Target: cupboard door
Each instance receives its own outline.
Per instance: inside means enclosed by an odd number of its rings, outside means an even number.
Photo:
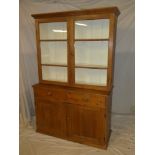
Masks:
[[[74,140],[83,143],[90,143],[98,145],[100,144],[104,144],[104,133],[105,135],[104,126],[104,110],[101,108],[92,108],[80,106],[72,104],[69,104],[68,107],[68,116],[69,132],[69,136]]]
[[[36,119],[37,127],[37,131],[52,135],[60,137],[65,137],[66,133],[66,109],[64,104],[60,102],[51,102],[44,100],[38,100],[36,104],[36,115],[37,121]]]
[[[88,19],[90,20],[85,20],[75,21],[75,37],[74,39],[75,43],[74,47],[75,55],[75,84],[78,85],[102,86],[103,87],[108,85],[108,79],[107,81],[108,73],[108,69],[109,41],[109,27],[110,19]]]
[[[57,22],[41,23],[39,25],[39,33],[40,53],[40,61],[39,59],[41,66],[40,68],[41,72],[41,77],[42,81],[55,82],[60,82],[67,83],[68,81],[68,54],[67,35],[67,22],[65,21],[61,21]]]

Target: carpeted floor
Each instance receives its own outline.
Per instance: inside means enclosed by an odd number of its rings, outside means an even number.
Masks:
[[[114,114],[116,115],[112,115],[112,132],[109,144],[108,150],[103,150],[72,142],[53,137],[42,134],[36,133],[34,129],[31,127],[26,127],[28,128],[21,127],[20,130],[20,155],[134,155],[134,116],[126,115],[118,115]]]

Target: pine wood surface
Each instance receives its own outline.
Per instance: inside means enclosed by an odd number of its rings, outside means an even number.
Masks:
[[[113,84],[114,59],[115,47],[116,29],[117,17],[119,14],[119,10],[115,7],[111,7],[109,8],[104,8],[87,10],[79,11],[74,11],[55,13],[38,14],[32,15],[35,19],[36,29],[36,39],[37,49],[38,67],[39,83],[33,86],[35,102],[36,114],[36,131],[42,133],[53,136],[93,146],[104,149],[107,149],[108,144],[110,135],[111,113],[111,106],[112,100],[111,100]],[[75,41],[108,41],[108,67],[90,66],[75,65],[75,50],[74,45]],[[103,39],[75,39],[75,27],[74,22],[77,20],[92,20],[95,19],[109,19],[110,23],[109,30],[109,38]],[[41,64],[41,53],[40,42],[42,41],[67,41],[67,65],[51,64]],[[107,69],[107,85],[101,86],[94,85],[80,84],[75,83],[75,68],[79,68],[100,69]],[[39,24],[42,23],[47,23],[50,22],[67,22],[67,39],[40,39]],[[42,75],[42,66],[48,66],[67,67],[67,76],[68,82],[43,80]]]

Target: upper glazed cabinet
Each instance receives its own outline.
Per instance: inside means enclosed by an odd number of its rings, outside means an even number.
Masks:
[[[73,14],[69,12],[64,13],[64,16],[57,16],[45,14],[44,17],[37,15],[38,16],[33,15],[36,19],[37,40],[38,58],[38,67],[39,77],[40,83],[56,84],[63,85],[71,87],[78,87],[95,89],[102,90],[111,89],[112,85],[114,54],[116,24],[117,16],[119,12],[116,7],[109,9],[99,9],[95,13],[95,10],[86,14],[78,13]]]

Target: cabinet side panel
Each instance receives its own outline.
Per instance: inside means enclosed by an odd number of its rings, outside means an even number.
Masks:
[[[110,95],[106,97],[106,102],[105,117],[105,140],[107,144],[108,142],[110,137],[111,131],[111,112],[112,100],[112,96],[110,93]]]
[[[108,62],[108,85],[110,88],[113,84],[113,75],[114,65],[115,51],[116,35],[117,18],[114,14],[113,14],[111,14],[110,19],[110,28],[109,43],[109,47]]]

